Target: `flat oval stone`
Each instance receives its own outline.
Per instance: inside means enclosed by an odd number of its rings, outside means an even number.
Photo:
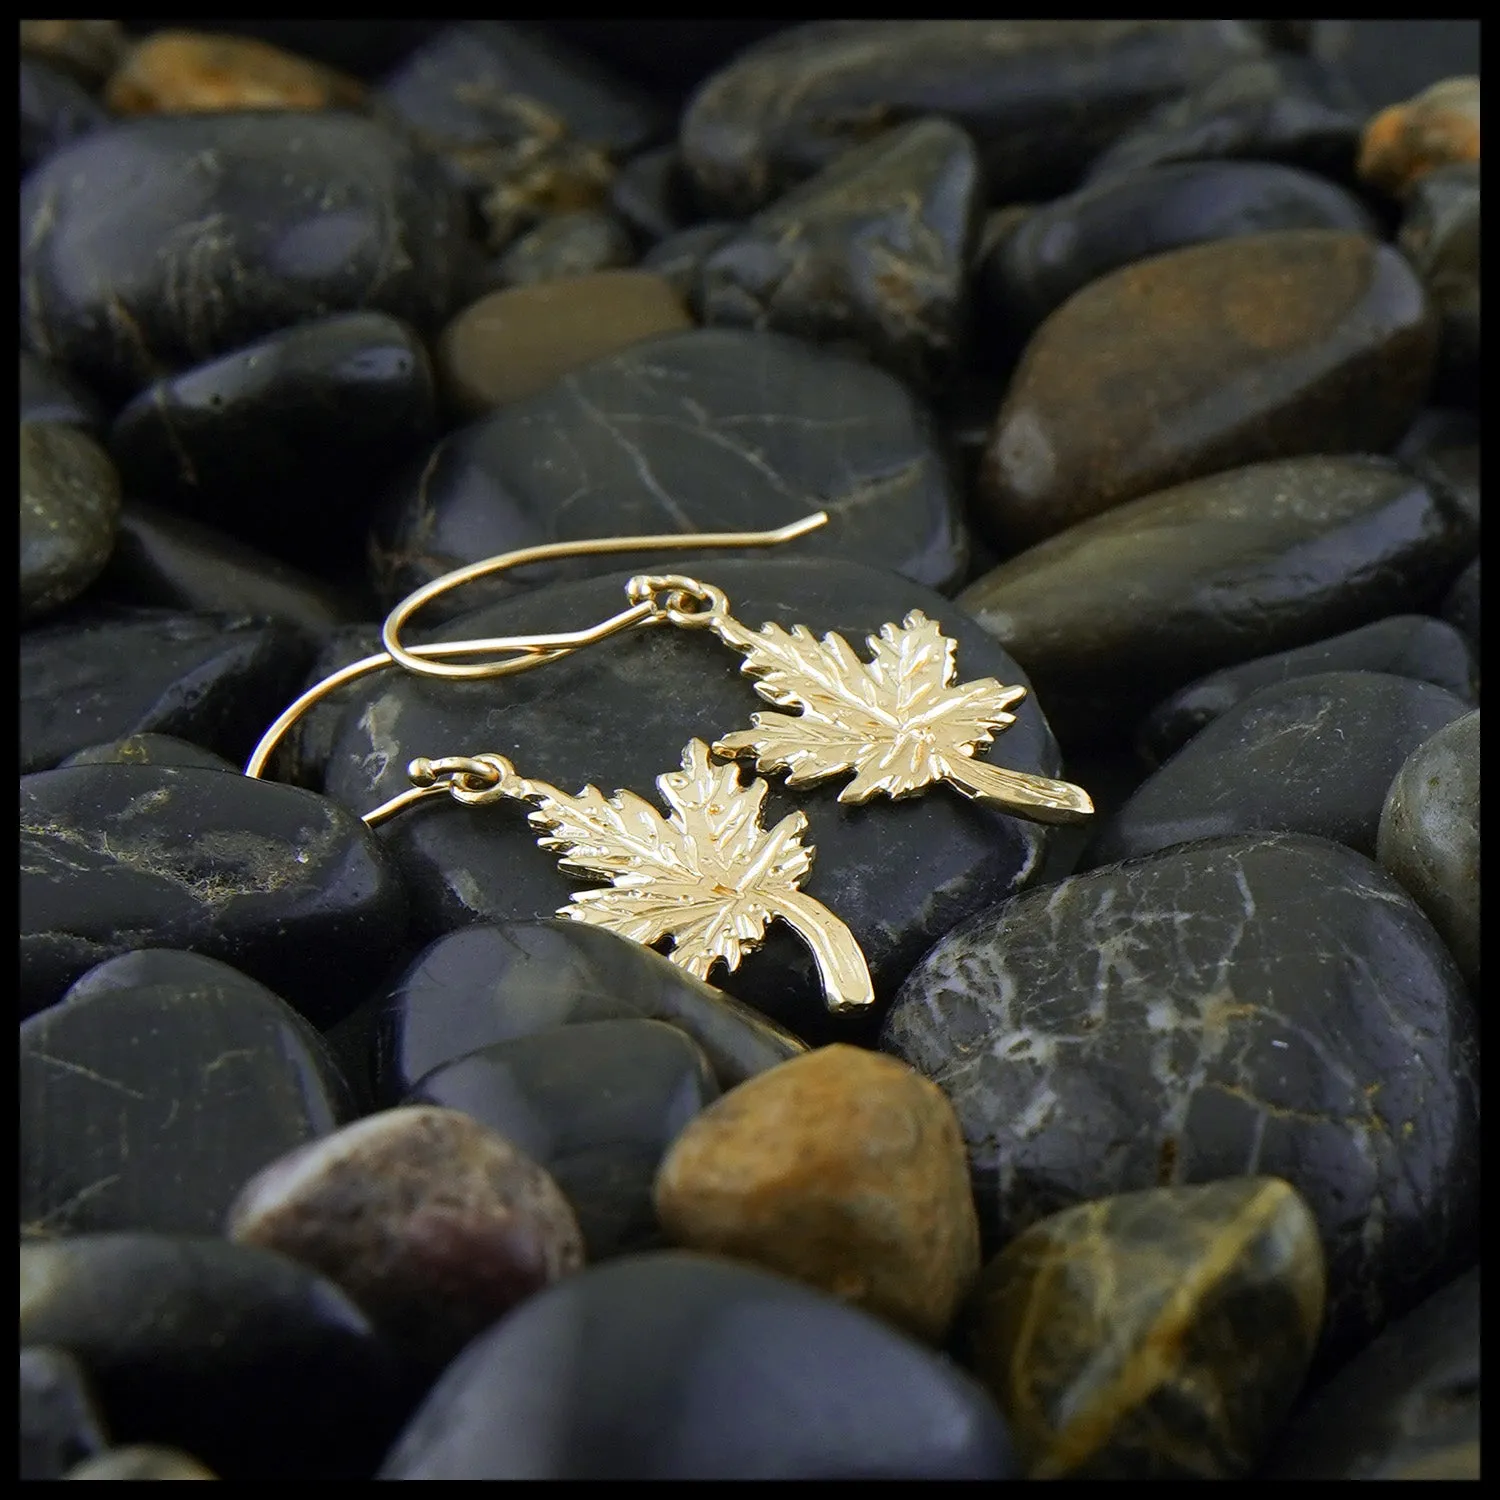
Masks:
[[[871,365],[778,335],[706,328],[660,337],[579,370],[531,400],[507,407],[443,440],[422,472],[398,489],[374,540],[375,581],[390,604],[452,568],[522,546],[552,541],[681,531],[771,529],[824,508],[831,521],[796,544],[798,555],[864,562],[935,588],[949,587],[961,578],[968,551],[959,498],[927,412],[898,380]],[[527,569],[527,584],[611,571],[613,559],[581,558]]]
[[[185,947],[232,964],[284,996],[320,1025],[351,1011],[389,964],[404,933],[406,901],[402,886],[371,830],[339,806],[311,792],[209,770],[119,764],[74,767],[21,778],[21,999],[23,1015],[53,1003],[72,980],[107,957],[145,947]]]
[[[440,1378],[385,1461],[385,1479],[1002,1479],[1016,1476],[1007,1431],[987,1397],[969,1376],[879,1321],[781,1277],[707,1256],[656,1251],[617,1260],[574,1276],[532,1300],[469,1347]]]
[[[465,1345],[517,1305],[583,1264],[583,1243],[572,1208],[548,1173],[516,1147],[467,1115],[448,1109],[413,1107],[379,1112],[272,1162],[245,1184],[226,1214],[225,1233],[232,1241],[278,1252],[328,1277],[369,1314],[397,1352],[415,1366],[435,1374]]]
[[[692,328],[692,322],[668,283],[653,274],[634,270],[612,270],[513,287],[489,294],[459,313],[444,330],[436,346],[436,366],[446,400],[462,416],[473,417],[538,394],[566,376],[661,336]]]
[[[1117,1193],[1251,1175],[1282,1177],[1316,1214],[1328,1265],[1328,1310],[1321,1351],[1326,1361],[1346,1355],[1473,1258],[1478,1212],[1478,1017],[1456,967],[1420,909],[1383,870],[1359,854],[1315,837],[1282,834],[1213,839],[1072,877],[984,912],[950,932],[910,975],[891,1012],[881,1042],[948,1092],[965,1131],[983,1233],[1000,1246],[1053,1212]]]
[[[225,1479],[367,1478],[400,1419],[402,1394],[394,1361],[364,1315],[331,1283],[279,1255],[210,1237],[122,1233],[88,1235],[20,1246],[20,1326],[23,1343],[48,1343],[72,1353],[94,1382],[115,1442],[181,1447]]]
[[[240,766],[191,743],[173,736],[144,733],[130,736],[77,751],[59,763],[58,770],[78,766],[112,764],[188,767],[240,774]]]
[[[128,606],[193,613],[231,612],[279,622],[313,639],[326,639],[357,616],[358,602],[345,591],[242,542],[212,526],[201,525],[179,514],[129,499],[121,509],[114,546],[96,587],[97,598]]]
[[[1343,70],[1323,58],[1282,52],[1232,65],[1178,97],[1161,104],[1107,147],[1090,167],[1085,179],[1088,184],[1124,177],[1170,163],[1233,159],[1283,163],[1305,167],[1347,182],[1368,112]]]
[[[1087,860],[1095,865],[1130,858],[1196,839],[1230,834],[1280,831],[1313,834],[1344,844],[1373,859],[1386,791],[1407,757],[1438,730],[1468,713],[1470,702],[1436,685],[1383,672],[1334,670],[1258,688],[1203,729],[1136,790],[1096,832]]]
[[[1398,199],[1404,199],[1426,174],[1450,165],[1480,161],[1480,89],[1477,75],[1442,79],[1409,99],[1391,105],[1371,118],[1364,127],[1357,168],[1362,180]]]
[[[103,418],[96,399],[66,374],[54,368],[25,348],[19,349],[19,418],[22,423],[33,422],[41,424],[59,423],[77,427],[95,437],[102,435]]]
[[[64,1002],[87,997],[102,992],[166,984],[237,989],[259,999],[272,994],[266,987],[228,964],[189,950],[162,948],[141,948],[119,954],[90,968],[69,987],[62,998]]]
[[[120,480],[107,454],[89,435],[70,426],[23,421],[20,426],[20,610],[23,623],[47,614],[82,594],[103,570],[113,547],[120,508]]]
[[[1152,711],[1139,730],[1137,742],[1143,761],[1158,767],[1218,716],[1238,707],[1251,692],[1294,679],[1329,672],[1360,671],[1396,675],[1436,685],[1472,704],[1478,701],[1477,663],[1465,636],[1445,622],[1426,615],[1394,615],[1322,641],[1261,657],[1209,674],[1179,691]]]
[[[1285,1428],[1260,1477],[1271,1480],[1454,1479],[1478,1480],[1480,1476],[1480,1326],[1479,1269],[1477,1265],[1444,1287],[1391,1326],[1302,1404]]]
[[[752,1009],[700,981],[655,952],[604,930],[569,921],[550,920],[468,924],[429,943],[385,994],[367,1005],[377,1094],[385,1107],[399,1102],[446,1064],[524,1039],[539,1048],[571,1048],[567,1039],[551,1036],[557,1028],[645,1019],[670,1024],[701,1047],[722,1087],[728,1088],[807,1050],[801,1041]],[[464,1108],[448,1099],[431,1101]]]
[[[159,1445],[139,1444],[114,1449],[82,1463],[60,1477],[72,1480],[215,1480],[219,1477],[191,1456],[180,1450]]]
[[[968,300],[968,268],[982,206],[979,162],[972,140],[950,121],[932,117],[912,122],[848,150],[813,177],[760,212],[708,256],[700,274],[702,317],[707,324],[775,330],[816,344],[853,345],[895,373],[922,385],[943,384],[959,357]]]
[[[62,147],[102,129],[110,123],[108,114],[73,77],[41,60],[23,55],[19,67],[20,171],[24,174]]]
[[[347,707],[325,785],[329,796],[362,813],[407,787],[406,767],[413,756],[500,750],[526,775],[573,793],[587,784],[656,797],[656,778],[681,766],[684,744],[745,727],[760,701],[738,669],[741,658],[698,632],[649,630],[508,679],[501,699],[489,682],[434,684],[403,673],[382,678]],[[808,817],[817,860],[805,890],[850,927],[868,962],[877,996],[888,996],[921,953],[963,915],[1024,886],[1038,874],[1047,835],[1039,826],[982,808],[945,786],[899,802],[862,807],[838,803],[835,784],[795,795],[776,779],[763,804],[763,827],[798,809]],[[426,938],[471,922],[553,916],[589,879],[561,874],[517,806],[470,808],[445,802],[392,820],[386,836],[413,896],[414,931]],[[994,677],[1005,684],[1027,685],[1020,667],[944,598],[890,574],[840,559],[746,560],[720,557],[703,568],[750,629],[769,619],[841,635],[856,649],[883,626],[919,608],[956,642],[957,681]],[[810,1040],[858,1040],[864,1020],[829,1017],[807,947],[777,923],[760,951],[715,983]],[[625,573],[530,591],[448,623],[456,639],[559,628],[607,618],[623,607]],[[1057,775],[1056,751],[1042,711],[1029,692],[988,754],[993,763],[1036,774]]]
[[[1480,349],[1480,187],[1478,162],[1436,169],[1424,175],[1410,192],[1398,238],[1399,247],[1416,269],[1440,318],[1440,378],[1455,396],[1469,387],[1474,397]]]
[[[181,979],[124,989],[94,990],[52,1007],[21,1024],[21,1214],[24,1233],[36,1237],[125,1230],[216,1234],[240,1183],[284,1152],[334,1130],[353,1113],[347,1087],[317,1033],[282,1001],[241,984]]]
[[[202,362],[295,323],[357,308],[386,312],[426,331],[448,315],[459,269],[460,206],[423,153],[401,136],[375,122],[342,112],[248,111],[144,118],[121,123],[53,154],[24,184],[20,206],[23,341],[40,354],[110,393],[129,394],[170,372]]]
[[[652,1202],[652,1185],[663,1155],[704,1107],[720,1096],[713,1069],[701,1048],[679,1028],[656,1020],[630,1019],[569,1024],[487,1046],[433,1070],[418,1081],[402,1102],[462,1111],[517,1147],[550,1174],[576,1214],[588,1263],[661,1244]]]
[[[359,556],[362,525],[392,468],[420,453],[437,435],[436,400],[430,363],[422,342],[410,327],[385,313],[364,311],[306,321],[147,387],[120,413],[111,430],[109,446],[129,491],[176,512],[213,525],[273,555],[326,571],[341,550],[346,568]]]
[[[512,245],[495,264],[495,279],[499,286],[520,286],[587,276],[592,273],[629,267],[635,259],[634,245],[626,227],[609,213],[585,209],[562,213],[547,219]]]
[[[470,187],[492,184],[533,164],[539,147],[565,137],[603,147],[612,156],[645,146],[661,127],[656,108],[647,97],[600,62],[548,36],[498,21],[473,20],[445,26],[417,47],[384,79],[379,97],[429,149],[439,154],[455,179]]]
[[[979,1269],[979,1237],[961,1129],[943,1092],[911,1069],[873,1051],[836,1044],[799,1057],[738,1086],[688,1125],[662,1161],[653,1195],[665,1234],[677,1245],[754,1264],[809,1285],[934,1343],[942,1342]]]
[[[1446,724],[1411,752],[1392,780],[1380,814],[1376,850],[1380,862],[1418,902],[1446,942],[1471,986],[1478,988],[1481,943],[1479,807],[1480,803],[1480,723],[1478,709]]]
[[[1293,1403],[1317,1343],[1324,1307],[1325,1269],[1316,1220],[1295,1191],[1276,1177],[1240,1177],[1199,1186],[1150,1188],[1079,1205],[1051,1216],[1018,1235],[984,1270],[976,1296],[973,1363],[1006,1414],[1032,1479],[1226,1479],[1247,1476]]]
[[[969,133],[981,150],[992,198],[1011,202],[1063,192],[1095,153],[1155,104],[1240,59],[1262,55],[1264,45],[1244,23],[1207,21],[970,20],[814,22],[784,31],[743,52],[697,88],[682,118],[680,141],[684,162],[707,206],[737,217],[752,211],[882,129],[925,115],[945,114]]]
[[[1351,455],[1310,457],[1247,466],[1144,497],[1079,525],[996,568],[970,585],[956,601],[1026,665],[1065,744],[1132,731],[1151,704],[1209,672],[1282,649],[1305,645],[1404,610],[1423,607],[1474,548],[1474,521],[1450,489],[1430,486],[1387,458]]]
[[[153,32],[128,49],[105,88],[105,102],[116,115],[264,109],[308,110],[361,107],[365,90],[358,80],[254,38],[175,30]]]
[[[162,733],[185,739],[243,764],[265,728],[294,696],[313,653],[312,643],[285,624],[242,616],[98,606],[22,633],[20,649],[20,772],[48,770],[77,750],[136,733]]]
[[[103,1421],[84,1372],[76,1360],[64,1350],[42,1346],[21,1347],[19,1361],[19,1477],[23,1480],[53,1480],[62,1478],[71,1467],[108,1447]]]
[[[1295,168],[1260,161],[1228,162],[1165,163],[1109,178],[1037,207],[998,241],[979,272],[990,316],[1008,331],[1030,332],[1074,293],[1105,274],[1150,257],[1189,246],[1278,231],[1301,229],[1341,230],[1379,236],[1373,216],[1355,197],[1334,183]]]
[[[1001,407],[981,471],[976,520],[1010,551],[1029,546],[1130,499],[1242,464],[1303,454],[1385,449],[1405,431],[1427,392],[1436,352],[1436,318],[1418,280],[1396,250],[1349,231],[1304,229],[1254,235],[1188,247],[1151,258],[1092,281],[1047,319],[1028,345]]]
[[[1476,665],[1480,662],[1481,631],[1480,558],[1476,558],[1462,570],[1442,601],[1442,617],[1465,635],[1474,649]]]

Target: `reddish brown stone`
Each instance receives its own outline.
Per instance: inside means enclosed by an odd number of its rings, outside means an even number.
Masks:
[[[365,92],[359,81],[253,38],[167,30],[149,36],[132,48],[109,80],[104,101],[114,113],[127,115],[253,109],[317,109],[360,106]]]
[[[903,1063],[882,1054],[838,1043],[780,1065],[733,1089],[689,1124],[663,1162],[655,1186],[656,1211],[666,1233],[678,1244],[747,1261],[815,1286],[935,1342],[944,1336],[978,1269],[978,1230],[961,1130],[944,1093]]]
[[[1380,111],[1364,127],[1356,171],[1365,182],[1403,200],[1422,177],[1437,168],[1480,161],[1480,89],[1477,75],[1442,80],[1412,98]]]
[[[227,1232],[233,1240],[280,1252],[324,1274],[344,1289],[410,1358],[427,1367],[439,1367],[511,1307],[583,1264],[582,1238],[571,1206],[548,1174],[520,1151],[466,1114],[421,1106],[378,1113],[278,1160],[249,1181],[228,1213]]]
[[[1028,346],[1001,408],[981,466],[978,518],[1008,555],[1126,501],[1208,474],[1264,460],[1308,454],[1385,450],[1404,432],[1428,389],[1438,343],[1435,317],[1418,278],[1398,252],[1357,233],[1296,229],[1188,247],[1131,265],[1085,286],[1045,321]]]

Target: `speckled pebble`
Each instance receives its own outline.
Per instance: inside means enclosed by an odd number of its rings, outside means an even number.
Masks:
[[[573,1210],[549,1174],[508,1142],[464,1113],[431,1107],[409,1107],[374,1114],[268,1166],[247,1183],[229,1210],[225,1227],[232,1241],[278,1252],[327,1276],[364,1308],[402,1354],[424,1369],[441,1369],[466,1343],[526,1298],[583,1265],[583,1242]]]

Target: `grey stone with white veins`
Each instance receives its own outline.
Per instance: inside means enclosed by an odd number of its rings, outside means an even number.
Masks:
[[[742,658],[703,631],[656,628],[621,636],[502,682],[451,683],[390,672],[351,693],[327,772],[326,792],[362,814],[408,786],[406,767],[413,757],[498,752],[513,760],[519,773],[573,792],[591,783],[607,794],[626,787],[659,805],[655,778],[679,769],[685,744],[750,727],[752,713],[767,706],[739,670]],[[963,916],[1022,887],[1039,872],[1046,833],[1037,825],[985,809],[941,784],[909,800],[853,806],[836,801],[845,777],[792,794],[773,776],[762,819],[767,829],[795,808],[810,819],[805,841],[817,850],[805,890],[849,925],[866,953],[878,998],[888,997],[925,948]],[[444,802],[402,812],[383,830],[413,896],[415,935],[426,938],[471,922],[550,916],[594,880],[561,874],[515,802],[469,808]],[[655,557],[656,567],[687,568],[726,591],[733,614],[752,629],[767,621],[840,633],[863,658],[866,636],[918,608],[955,640],[958,682],[987,677],[1026,686],[1023,670],[950,601],[886,572],[835,559],[746,559],[723,555],[689,564]],[[828,1018],[806,947],[778,923],[734,974],[710,979],[814,1043],[831,1033],[847,1041],[864,1021]],[[626,573],[530,591],[447,623],[445,638],[576,628],[616,614],[624,606]],[[1017,721],[981,753],[994,763],[1049,776],[1059,774],[1055,745],[1034,693],[1016,705]]]
[[[720,327],[662,335],[597,362],[446,437],[421,470],[396,486],[371,544],[379,582],[390,603],[454,567],[534,543],[662,533],[770,529],[825,509],[830,523],[797,542],[797,555],[845,558],[874,565],[940,590],[958,583],[968,559],[967,535],[960,503],[929,413],[897,379],[865,362],[779,335]],[[520,575],[526,586],[604,573],[627,564],[605,556],[533,564]],[[509,578],[482,586],[492,598],[523,585]]]
[[[1470,984],[1478,987],[1481,943],[1480,910],[1480,717],[1478,709],[1446,725],[1411,753],[1392,781],[1381,813],[1377,843],[1378,858],[1424,909],[1449,946]]]
[[[1341,1358],[1473,1259],[1479,1216],[1478,1020],[1457,967],[1421,910],[1374,861],[1317,837],[1266,834],[1209,840],[1066,879],[983,912],[946,935],[913,971],[894,1004],[880,1044],[938,1083],[953,1101],[967,1140],[982,1229],[998,1244],[1061,1208],[1135,1189],[1258,1174],[1285,1178],[1317,1216],[1330,1271],[1323,1358]]]

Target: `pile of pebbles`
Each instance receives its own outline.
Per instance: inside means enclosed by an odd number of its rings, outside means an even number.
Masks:
[[[1478,1478],[1479,78],[1445,76],[1377,109],[1340,65],[1346,22],[964,20],[778,23],[20,22],[21,1478]],[[829,1013],[809,950],[781,923],[738,969],[699,979],[638,942],[557,915],[577,889],[514,807],[427,803],[373,829],[361,816],[404,788],[411,759],[496,752],[554,786],[655,795],[690,743],[745,729],[761,700],[706,632],[631,632],[522,675],[466,684],[379,671],[320,702],[254,779],[241,772],[266,727],[307,685],[377,649],[383,617],[410,592],[463,565],[539,541],[777,528],[822,509],[828,524],[775,550],[572,557],[479,584],[423,614],[427,640],[577,629],[618,611],[635,572],[691,572],[725,591],[738,618],[864,640],[919,609],[954,642],[957,682],[993,677],[1028,691],[982,758],[1087,787],[1097,810],[1085,827],[1047,827],[972,804],[949,789],[858,806],[772,778],[763,827],[800,812],[816,856],[805,886],[860,942],[877,1002],[855,1016]]]

